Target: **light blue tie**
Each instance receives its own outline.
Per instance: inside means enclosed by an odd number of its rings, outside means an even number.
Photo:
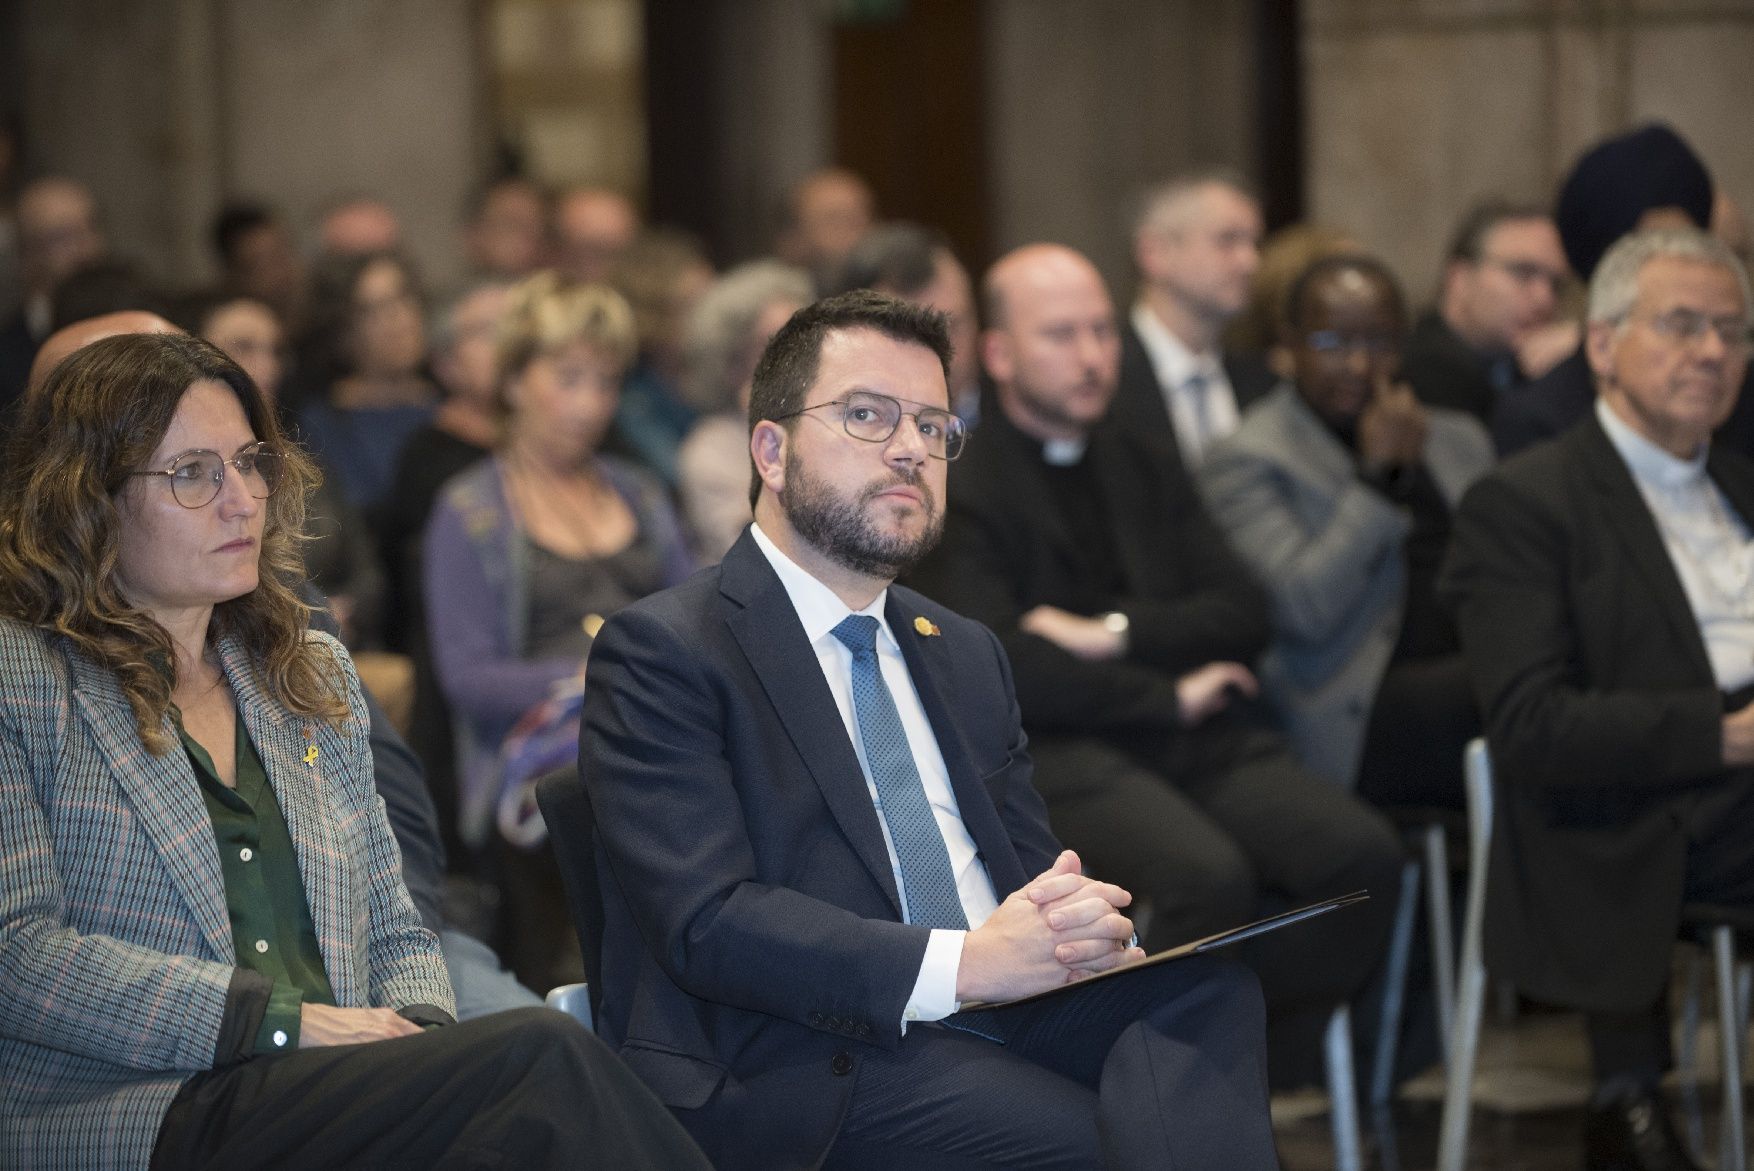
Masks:
[[[879,621],[873,616],[853,614],[831,631],[852,653],[851,683],[855,714],[872,780],[877,790],[880,814],[886,823],[898,859],[910,924],[935,928],[968,929],[944,841],[923,788],[914,757],[891,694],[881,674],[874,645]]]

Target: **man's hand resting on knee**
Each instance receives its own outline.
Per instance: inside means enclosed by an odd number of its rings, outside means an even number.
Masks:
[[[965,937],[956,982],[957,1000],[995,1002],[1031,995],[1143,958],[1143,950],[1128,947],[1133,925],[1118,909],[1130,904],[1132,897],[1124,888],[1083,877],[1077,853],[1066,849],[1049,869],[1006,898],[988,919]]]

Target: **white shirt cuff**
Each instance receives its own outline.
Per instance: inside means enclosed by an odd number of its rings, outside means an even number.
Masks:
[[[956,982],[966,931],[941,929],[933,929],[911,994],[904,1008],[902,1028],[904,1034],[909,1023],[941,1020],[957,1011],[958,1003],[955,997]]]

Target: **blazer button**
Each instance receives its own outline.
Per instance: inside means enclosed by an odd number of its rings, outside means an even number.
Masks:
[[[856,1035],[860,1038],[869,1038],[872,1034],[872,1028],[869,1023],[861,1022],[856,1026]]]
[[[831,1060],[831,1070],[835,1076],[844,1076],[852,1071],[854,1063],[852,1058],[846,1053],[842,1052],[835,1054]]]
[[[811,1012],[808,1017],[809,1024],[813,1027],[822,1027],[824,1019],[821,1013],[817,1012]]]
[[[827,1025],[828,1029],[836,1031],[841,1030],[843,1023],[840,1018],[834,1016],[830,1016],[827,1021]]]

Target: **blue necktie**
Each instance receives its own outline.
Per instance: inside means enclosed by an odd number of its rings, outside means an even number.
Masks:
[[[853,614],[831,631],[852,653],[851,684],[856,719],[872,781],[877,789],[880,814],[886,823],[898,859],[910,924],[935,928],[964,929],[968,927],[944,841],[924,791],[909,742],[889,690],[881,675],[875,647],[878,620],[871,616]]]

